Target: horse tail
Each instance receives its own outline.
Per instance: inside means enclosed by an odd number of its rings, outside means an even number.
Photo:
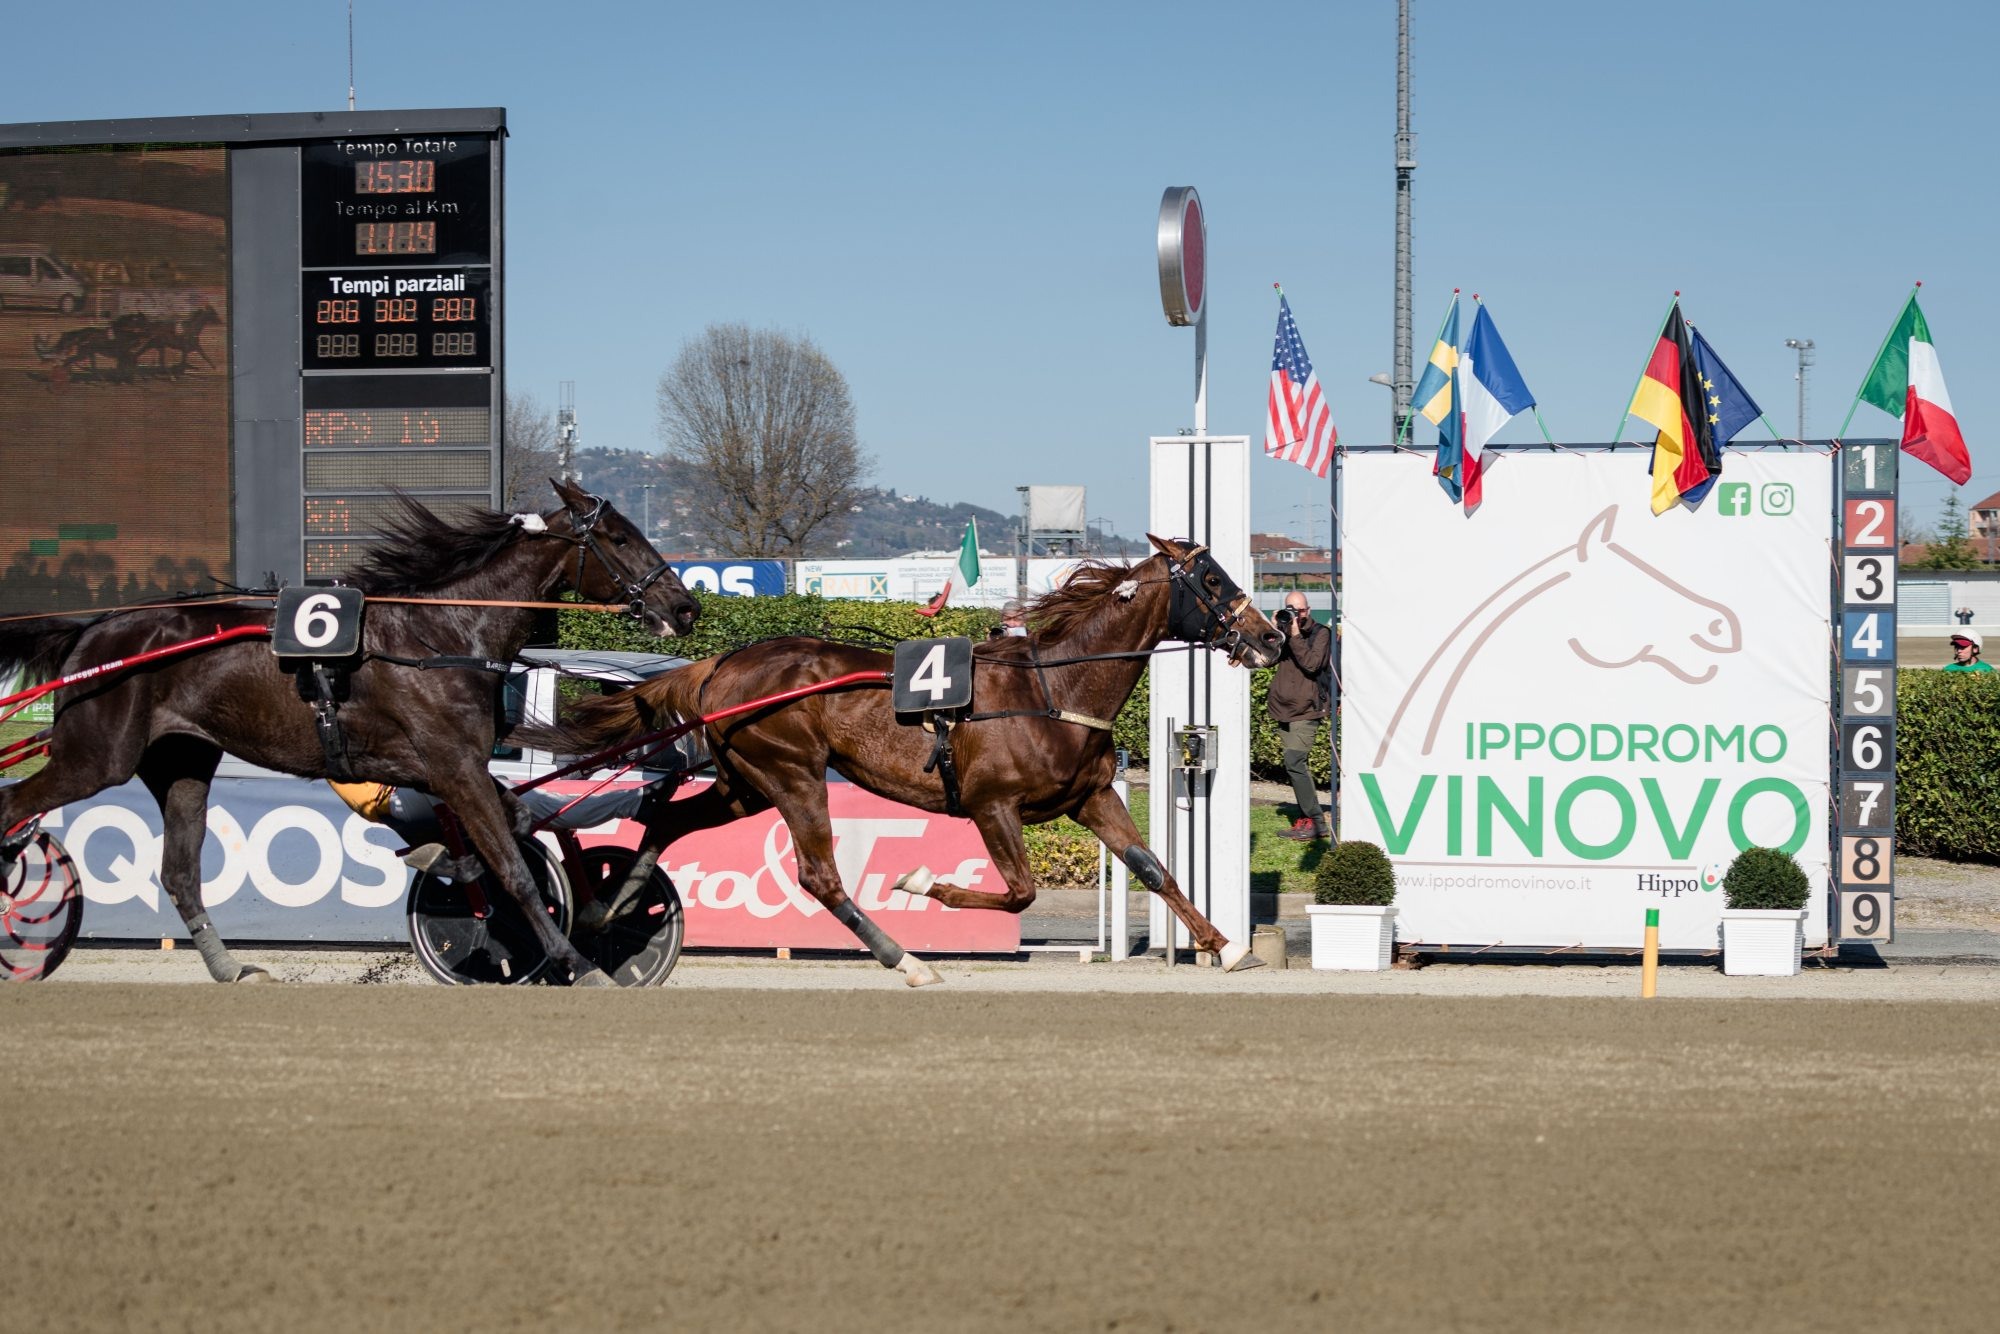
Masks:
[[[516,729],[509,740],[515,744],[567,754],[591,754],[700,717],[699,700],[702,686],[720,660],[708,659],[689,664],[622,691],[566,706],[560,719],[552,724],[532,724]]]
[[[43,681],[55,675],[95,618],[51,617],[0,621],[0,679],[5,679],[18,670],[24,673],[24,684]]]

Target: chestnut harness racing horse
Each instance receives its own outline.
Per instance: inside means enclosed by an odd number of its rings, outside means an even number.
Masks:
[[[801,886],[912,987],[941,981],[933,970],[895,944],[847,896],[834,863],[825,771],[830,767],[870,792],[932,812],[964,813],[974,821],[1007,889],[999,896],[940,880],[920,866],[895,886],[953,907],[1023,911],[1036,897],[1021,828],[1069,815],[1090,829],[1188,928],[1198,948],[1214,952],[1228,969],[1257,964],[1244,942],[1229,942],[1190,903],[1161,862],[1146,846],[1112,786],[1116,765],[1111,726],[1158,645],[1169,638],[1222,651],[1234,663],[1267,667],[1280,657],[1281,636],[1202,546],[1152,537],[1158,552],[1134,568],[1086,563],[1063,588],[1037,599],[1027,614],[1030,634],[987,642],[974,648],[972,707],[950,720],[943,740],[894,712],[885,653],[796,636],[771,640],[678,669],[614,695],[580,704],[562,725],[516,733],[527,743],[580,752],[628,743],[746,703],[745,712],[702,726],[717,776],[704,791],[671,803],[671,839],[775,807],[791,831]],[[819,692],[758,709],[754,701],[850,674],[868,677],[867,684]]]
[[[210,784],[223,751],[279,772],[419,788],[450,803],[482,859],[525,913],[560,976],[588,985],[616,985],[577,951],[542,911],[528,868],[516,848],[513,825],[532,823],[493,783],[485,766],[496,736],[502,673],[532,632],[536,604],[566,589],[598,603],[619,603],[663,637],[687,632],[697,616],[696,603],[638,529],[600,498],[557,484],[563,507],[545,516],[481,513],[455,527],[407,497],[387,536],[347,579],[373,603],[362,626],[361,650],[342,675],[331,742],[323,705],[307,701],[305,677],[286,675],[268,645],[245,639],[95,677],[58,690],[47,767],[0,793],[0,873],[20,850],[5,839],[38,815],[139,776],[162,808],[163,832],[160,877],[212,977],[219,981],[262,980],[267,974],[232,957],[202,907],[200,865]],[[230,627],[271,626],[268,598],[113,611],[93,617],[0,618],[0,677],[17,664],[39,679],[120,661]]]

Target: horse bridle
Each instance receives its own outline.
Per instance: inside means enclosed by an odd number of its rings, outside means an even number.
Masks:
[[[602,550],[595,536],[595,531],[609,502],[601,496],[585,494],[591,504],[587,513],[580,515],[565,497],[564,509],[571,519],[574,532],[568,539],[578,547],[576,574],[572,584],[582,593],[586,555],[593,556],[620,589],[627,603],[627,612],[638,619],[645,619],[644,598],[651,587],[670,571],[670,563],[663,559],[638,578],[628,578]]]
[[[1195,546],[1180,558],[1169,557],[1170,603],[1167,634],[1179,641],[1222,649],[1231,658],[1247,641],[1238,623],[1251,599],[1238,588],[1227,602],[1210,598],[1202,585],[1203,576],[1213,571],[1227,588],[1236,588],[1205,546]]]

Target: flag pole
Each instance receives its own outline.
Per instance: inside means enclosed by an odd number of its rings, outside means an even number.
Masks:
[[[1648,356],[1625,399],[1625,407],[1617,427],[1610,438],[1613,447],[1619,443],[1623,428],[1630,415],[1630,409],[1633,398],[1644,378],[1646,366],[1650,364],[1652,349],[1648,348]],[[1680,292],[1676,289],[1665,313],[1661,317],[1653,342],[1655,348],[1680,298]]]
[[[1459,301],[1460,289],[1454,287],[1452,299],[1433,339],[1432,352],[1441,339],[1453,312],[1457,308]],[[1396,444],[1403,445],[1408,441],[1412,428],[1412,421],[1417,412],[1413,411],[1400,424]],[[1457,411],[1458,405],[1454,401],[1453,410]]]
[[[1840,429],[1836,434],[1836,439],[1844,437],[1861,400],[1862,393],[1876,365],[1902,322],[1900,311],[1898,317],[1884,337],[1875,356],[1871,360]],[[1920,280],[1915,282],[1906,301],[1905,308],[1914,301],[1922,284]]]

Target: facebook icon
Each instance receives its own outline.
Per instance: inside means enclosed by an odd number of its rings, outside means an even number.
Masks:
[[[1717,487],[1717,504],[1720,515],[1727,517],[1742,516],[1751,514],[1751,484],[1740,482],[1724,482]]]

